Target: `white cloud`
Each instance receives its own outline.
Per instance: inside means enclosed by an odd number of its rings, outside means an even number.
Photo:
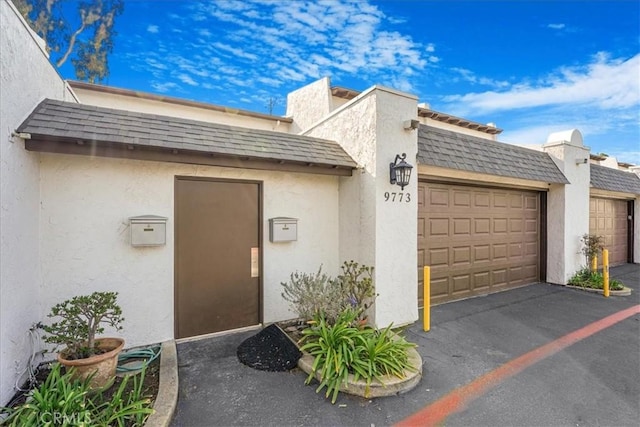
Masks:
[[[190,76],[186,74],[182,73],[177,76],[178,79],[184,83],[193,86],[198,86],[198,83]]]
[[[157,83],[152,83],[151,87],[152,86],[154,90],[161,93],[165,93],[177,88],[179,87],[176,83],[170,82],[161,83],[155,82]]]
[[[478,76],[470,70],[464,68],[454,67],[450,69],[458,77],[454,77],[454,81],[460,79],[469,83],[474,84],[479,84],[496,88],[502,88],[510,86],[507,81],[491,79],[491,78],[480,76]]]
[[[229,93],[229,102],[238,97],[237,86],[245,87],[252,99],[264,86],[273,95],[276,88],[289,88],[325,76],[330,76],[338,83],[342,77],[357,77],[364,87],[378,82],[407,91],[413,90],[412,84],[427,67],[432,67],[441,60],[435,53],[435,44],[423,45],[401,31],[400,19],[386,16],[376,5],[369,4],[367,0],[298,0],[294,2],[274,0],[225,0],[219,1],[177,3],[180,9],[175,9],[155,25],[148,25],[147,32],[162,32],[171,35],[163,38],[141,37],[136,55],[131,57],[130,67],[137,71],[146,71],[154,78],[156,91],[176,90],[178,94],[188,92],[190,86]]]
[[[561,23],[551,23],[547,25],[548,28],[553,29],[559,30],[565,28],[565,24]]]
[[[603,109],[627,108],[640,105],[640,80],[638,76],[640,69],[640,54],[628,59],[612,59],[604,53],[598,53],[588,65],[577,67],[564,67],[535,83],[522,83],[511,86],[508,90],[500,92],[492,91],[449,96],[444,99],[456,113],[464,115],[471,112],[480,113],[565,104],[578,105],[587,105]]]

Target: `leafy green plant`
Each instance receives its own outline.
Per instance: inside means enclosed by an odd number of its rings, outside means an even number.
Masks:
[[[581,251],[585,257],[587,267],[591,266],[592,259],[600,253],[604,247],[604,237],[591,234],[584,234],[581,238],[582,247]]]
[[[64,421],[70,426],[72,421],[77,425],[88,425],[91,418],[91,412],[87,404],[87,397],[90,389],[89,384],[90,379],[81,380],[72,378],[72,372],[62,373],[60,364],[55,364],[47,378],[38,388],[33,390],[25,403],[16,408],[2,408],[2,412],[10,414],[1,424],[13,427],[23,427],[48,425],[62,425]]]
[[[312,321],[315,325],[304,330],[302,341],[309,341],[300,348],[315,357],[312,367],[312,371],[306,380],[306,384],[310,383],[316,372],[320,372],[321,380],[316,392],[320,392],[326,386],[326,397],[332,394],[332,404],[336,401],[341,385],[346,383],[349,373],[349,369],[356,355],[356,342],[363,339],[361,332],[358,328],[352,326],[357,316],[356,312],[352,310],[346,310],[338,317],[333,325],[328,324],[324,316],[320,315],[316,320]]]
[[[415,347],[415,344],[409,343],[402,337],[398,336],[394,336],[390,325],[382,330],[377,330],[369,328],[365,331],[370,333],[365,334],[364,345],[361,356],[364,356],[356,361],[360,363],[354,364],[354,371],[360,368],[364,368],[360,375],[367,380],[368,386],[374,378],[381,382],[381,377],[387,375],[403,378],[405,370],[413,370],[408,361],[407,349]]]
[[[95,415],[94,422],[97,425],[125,427],[123,426],[143,426],[146,420],[154,411],[151,407],[151,399],[143,395],[143,386],[146,369],[145,365],[139,375],[135,375],[125,376],[121,384],[112,396],[110,400],[105,399],[101,393],[91,400],[93,411]],[[129,380],[133,382],[133,387],[127,392]]]
[[[604,278],[602,273],[598,272],[594,272],[585,267],[577,272],[569,279],[568,284],[585,288],[600,289],[604,289]],[[624,289],[624,284],[620,281],[616,279],[610,279],[609,284],[609,290],[620,290]]]
[[[2,408],[2,412],[9,415],[0,424],[12,427],[33,427],[46,425],[57,426],[119,426],[142,426],[152,411],[150,399],[143,395],[143,388],[145,369],[139,374],[125,377],[116,391],[109,399],[104,391],[92,392],[90,385],[91,377],[84,379],[76,379],[72,368],[63,374],[61,364],[55,364],[45,381],[29,395],[25,403],[15,408]],[[133,381],[133,387],[128,386],[129,381]]]
[[[392,335],[391,326],[381,331],[367,326],[361,327],[355,326],[359,311],[348,308],[339,315],[334,324],[329,324],[322,314],[310,322],[311,326],[303,331],[302,345],[301,350],[309,353],[314,359],[311,372],[307,378],[306,383],[310,383],[318,372],[320,376],[320,383],[315,392],[319,392],[326,387],[325,397],[331,396],[331,402],[335,403],[341,386],[346,383],[350,374],[354,374],[354,380],[357,381],[361,378],[366,381],[366,394],[373,379],[382,382],[383,375],[393,375],[403,378],[406,370],[414,369],[408,362],[407,350],[415,345],[400,337]]]
[[[90,295],[82,296],[76,296],[52,307],[49,318],[60,317],[61,320],[42,327],[46,333],[44,340],[48,343],[66,346],[65,354],[68,358],[77,359],[87,358],[97,353],[95,342],[96,335],[104,332],[104,325],[109,325],[118,331],[122,330],[121,324],[124,320],[120,306],[116,303],[118,292],[95,292]]]

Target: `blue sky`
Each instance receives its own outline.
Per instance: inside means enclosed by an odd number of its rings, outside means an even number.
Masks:
[[[333,84],[361,91],[377,83],[413,93],[436,110],[484,123],[493,122],[504,129],[498,140],[523,144],[544,144],[549,133],[578,127],[593,153],[603,152],[640,165],[640,1],[616,1],[385,1],[363,0],[349,1],[261,0],[177,1],[126,1],[124,13],[118,19],[114,51],[110,58],[111,75],[105,84],[266,113],[269,98],[278,100],[274,113],[283,115],[286,93],[327,75]],[[74,78],[68,66],[62,70],[64,76]]]

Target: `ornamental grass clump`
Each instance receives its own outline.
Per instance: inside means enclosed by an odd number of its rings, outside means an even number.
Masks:
[[[315,392],[319,392],[326,387],[325,397],[331,396],[331,402],[335,403],[341,386],[346,384],[350,374],[354,375],[354,380],[364,379],[366,383],[365,396],[373,379],[383,383],[383,376],[392,375],[401,378],[405,378],[405,371],[416,369],[409,364],[407,351],[415,345],[392,333],[390,326],[381,331],[368,326],[361,327],[357,326],[358,310],[348,309],[340,314],[334,323],[330,324],[322,314],[316,316],[307,329],[302,331],[301,350],[309,353],[314,359],[311,371],[305,383],[310,383],[318,372],[320,383]]]
[[[154,412],[150,398],[144,394],[143,388],[146,366],[139,374],[126,376],[112,395],[108,396],[102,392],[95,393],[91,387],[91,378],[78,379],[72,368],[63,374],[61,364],[55,364],[44,382],[37,388],[31,391],[25,403],[13,408],[0,408],[0,413],[7,415],[0,424],[12,427],[71,426],[143,426],[150,414]]]

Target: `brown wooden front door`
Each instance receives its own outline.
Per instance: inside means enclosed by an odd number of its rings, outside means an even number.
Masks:
[[[260,262],[261,184],[256,182],[211,180],[177,176],[175,187],[175,338],[183,338],[254,325],[260,323]]]

